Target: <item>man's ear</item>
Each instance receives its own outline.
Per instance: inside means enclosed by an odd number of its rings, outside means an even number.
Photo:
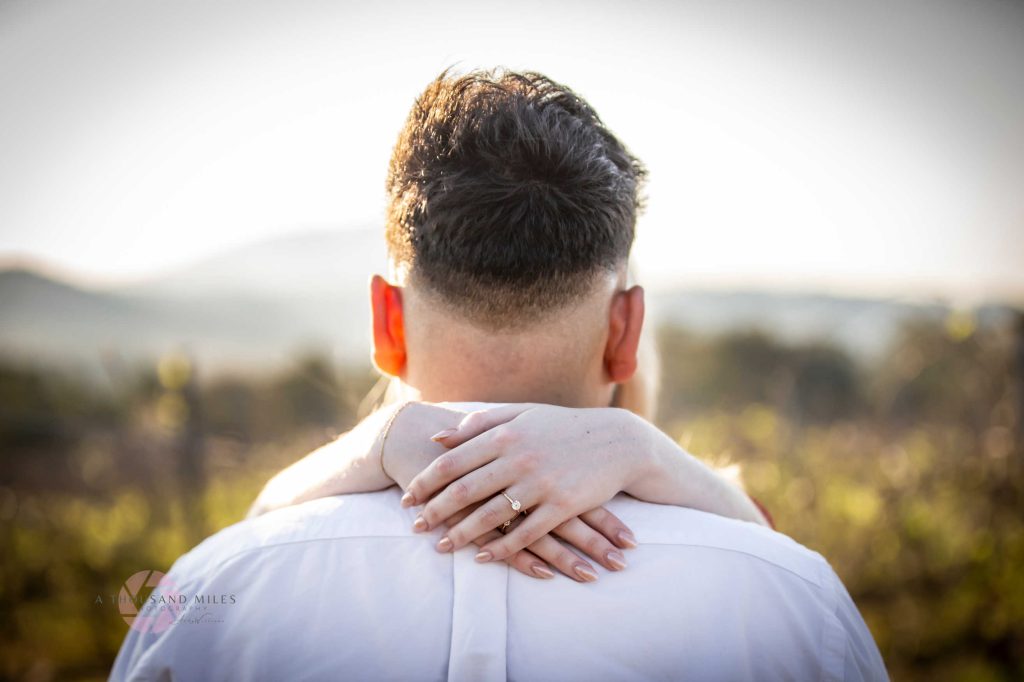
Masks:
[[[636,371],[639,342],[644,316],[644,292],[641,286],[634,287],[614,294],[610,308],[609,333],[604,358],[606,371],[612,383],[623,383],[629,380]]]
[[[385,374],[397,377],[401,376],[405,368],[406,358],[406,351],[404,331],[404,322],[401,287],[389,283],[379,275],[374,275],[370,282],[373,337],[373,361],[376,367]]]

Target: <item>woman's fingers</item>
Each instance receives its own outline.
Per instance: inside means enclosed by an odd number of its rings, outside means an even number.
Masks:
[[[488,409],[471,412],[464,417],[457,427],[450,429],[446,429],[434,435],[431,439],[452,448],[456,447],[497,426],[506,423],[526,411],[536,406],[530,403],[515,403]]]
[[[465,475],[449,484],[425,505],[413,529],[423,531],[434,528],[460,510],[471,504],[491,497],[503,490],[510,482],[510,477],[500,461],[494,461]],[[493,524],[488,527],[473,526],[467,534],[459,536],[462,540],[455,548],[463,546],[487,530],[501,524]],[[509,504],[502,495],[501,499],[512,516]],[[482,515],[490,519],[485,510]],[[499,507],[495,512],[501,512]]]
[[[528,547],[514,552],[503,560],[526,576],[537,578],[551,578],[553,574],[548,564],[572,579],[581,582],[592,582],[597,580],[597,574],[591,564],[551,535],[545,534]],[[501,540],[504,536],[492,527],[488,527],[471,542],[481,549],[493,542]],[[568,537],[582,549],[591,539],[585,528],[578,528],[573,524],[563,530]],[[591,548],[600,563],[611,570],[618,570],[615,563],[608,561],[607,552],[617,550],[608,543],[604,545],[591,544]],[[463,509],[444,522],[450,527],[449,534],[462,522],[467,520],[473,513]],[[510,533],[523,523],[527,517],[521,515],[510,524]],[[439,551],[454,551],[444,543],[447,534],[438,544]],[[587,526],[578,519],[572,519],[581,526]],[[500,507],[497,500],[492,500],[496,507]],[[599,534],[590,528],[590,533]],[[501,501],[508,503],[502,495]]]
[[[545,535],[526,549],[516,552],[509,557],[505,561],[524,574],[533,577],[547,578],[554,577],[549,568],[549,564],[567,576],[579,582],[592,582],[597,580],[597,574],[592,565],[556,539],[551,535]],[[474,540],[473,544],[480,548],[488,542],[501,538],[502,534],[496,531],[490,531]],[[511,525],[512,529],[521,522],[522,516]]]
[[[548,579],[553,578],[554,574],[544,560],[528,550],[522,550],[505,559],[507,563],[523,574],[533,578]],[[473,541],[478,547],[488,542],[501,536],[498,531],[491,531]]]
[[[471,513],[459,522],[449,526],[447,533],[438,543],[437,548],[441,551],[453,551],[459,549],[485,534],[502,526],[507,521],[514,521],[521,513],[512,509],[508,500],[499,493],[479,506]],[[524,543],[501,557],[503,559],[520,550],[524,549],[528,543]]]
[[[423,503],[449,483],[490,462],[496,458],[498,449],[486,439],[477,439],[453,449],[439,456],[411,480],[401,501],[402,507],[408,507]]]
[[[553,533],[567,542],[574,547],[582,551],[609,570],[615,571],[622,570],[627,566],[623,553],[602,534],[576,516],[554,528]]]
[[[508,556],[535,543],[550,532],[564,521],[564,516],[559,517],[558,513],[552,509],[555,505],[543,505],[532,512],[507,534],[485,545],[477,556],[477,561],[484,562],[492,560],[503,560]],[[516,513],[510,509],[507,499],[504,509],[509,517]],[[495,504],[493,508],[497,509],[498,505],[494,499],[484,506]],[[514,495],[510,490],[510,495]]]
[[[624,531],[628,534],[622,547],[628,547],[631,534],[626,526],[609,512],[602,509],[592,510],[584,515],[595,522],[595,528],[576,517],[565,521],[558,508],[551,505],[541,505],[507,534],[486,544],[478,555],[477,561],[502,560],[513,553],[532,545],[549,532],[556,534],[610,570],[620,570],[625,567],[625,559],[618,545],[609,541],[613,538],[623,542],[620,535]],[[489,506],[494,503],[493,499],[483,506]],[[471,519],[472,515],[464,521]]]
[[[549,563],[565,575],[579,582],[592,582],[597,580],[597,574],[592,565],[562,544],[551,535],[546,535],[528,548],[530,552]]]
[[[618,547],[624,549],[631,549],[637,547],[637,542],[635,536],[626,524],[613,514],[603,507],[600,507],[581,514],[579,518],[592,528],[599,532]]]

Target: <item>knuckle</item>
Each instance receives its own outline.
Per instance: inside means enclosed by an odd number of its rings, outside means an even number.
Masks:
[[[460,430],[466,430],[464,429],[475,430],[480,428],[484,420],[484,415],[483,411],[474,411],[466,415],[460,423]]]
[[[553,476],[540,476],[534,485],[538,493],[545,498],[552,497],[559,490],[557,482]]]
[[[448,476],[454,473],[457,464],[456,457],[449,453],[440,456],[436,461],[436,468],[439,473],[444,476]]]
[[[518,461],[520,468],[527,473],[533,473],[540,467],[541,461],[541,455],[535,450],[529,450],[520,454]]]
[[[457,503],[465,503],[469,499],[471,492],[468,486],[463,481],[456,481],[450,485],[449,489],[452,499]]]
[[[555,562],[558,567],[566,572],[570,571],[572,567],[578,559],[576,555],[566,550],[560,550],[555,557]]]
[[[585,540],[583,549],[589,554],[593,556],[597,556],[601,554],[605,547],[605,544],[599,536],[593,533],[587,540]]]
[[[472,542],[478,547],[482,547],[488,543],[497,540],[503,536],[496,530],[489,530]]]
[[[553,509],[554,513],[560,517],[564,517],[569,515],[571,511],[569,499],[561,495],[560,495],[555,497],[550,503]],[[557,490],[552,492],[558,492]]]
[[[534,527],[528,527],[522,530],[523,535],[522,540],[523,544],[527,546],[532,544],[540,539],[546,534],[540,528]]]
[[[499,449],[506,449],[515,443],[518,439],[518,435],[515,430],[505,425],[493,429],[492,444]]]
[[[481,518],[488,526],[496,526],[502,524],[505,520],[497,509],[492,507],[486,507],[482,509]]]

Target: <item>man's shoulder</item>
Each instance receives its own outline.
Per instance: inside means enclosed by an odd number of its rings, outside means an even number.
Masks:
[[[233,524],[208,537],[178,559],[171,571],[182,577],[190,575],[208,575],[219,567],[251,554],[297,543],[326,542],[344,538],[401,537],[412,537],[410,511],[400,506],[400,492],[393,487],[383,491],[341,495],[319,499],[287,507]]]
[[[665,545],[702,548],[712,552],[739,553],[793,574],[819,587],[831,580],[832,568],[820,554],[802,545],[788,536],[758,524],[723,517],[693,509],[642,502],[621,493],[606,506],[633,529],[640,543],[647,545]]]

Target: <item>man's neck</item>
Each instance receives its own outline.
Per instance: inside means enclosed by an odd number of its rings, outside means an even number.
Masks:
[[[599,401],[588,399],[578,387],[553,385],[545,386],[536,386],[522,385],[502,377],[496,377],[491,380],[478,382],[472,385],[449,385],[427,386],[422,389],[400,382],[399,395],[402,400],[421,400],[427,402],[469,402],[514,403],[531,402],[573,407],[591,407],[599,405]]]

